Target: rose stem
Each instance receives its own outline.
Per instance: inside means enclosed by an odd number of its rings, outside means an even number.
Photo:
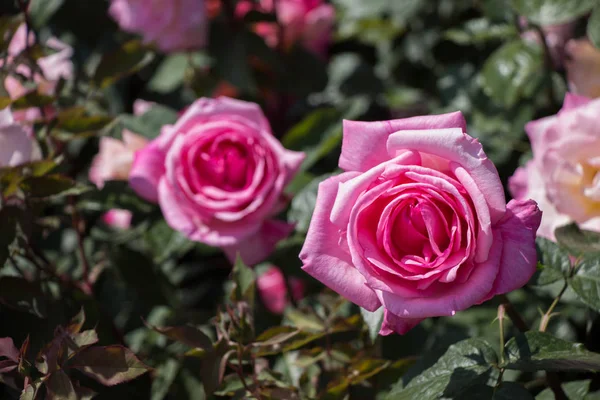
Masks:
[[[506,295],[499,295],[501,302],[504,306],[507,314],[515,326],[523,333],[527,332],[529,329],[522,317],[514,307]],[[546,382],[553,392],[556,400],[568,400],[568,399],[561,386],[560,378],[556,372],[546,371]]]

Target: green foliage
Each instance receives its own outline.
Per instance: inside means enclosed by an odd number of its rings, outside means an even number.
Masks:
[[[533,22],[542,26],[563,23],[567,22],[589,12],[596,3],[595,0],[512,0],[512,4],[518,13],[529,18]]]
[[[596,46],[600,48],[600,6],[596,6],[593,10],[588,23],[587,28],[587,34],[592,43]]]

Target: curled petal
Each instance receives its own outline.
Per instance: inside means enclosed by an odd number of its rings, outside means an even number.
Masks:
[[[339,183],[352,179],[358,173],[345,173],[328,179],[320,183],[315,208],[305,243],[300,254],[300,258],[303,263],[303,270],[351,301],[370,311],[376,310],[381,304],[373,290],[366,286],[366,280],[352,264],[350,255],[345,247],[344,238],[338,227],[331,223],[330,215],[337,192]]]

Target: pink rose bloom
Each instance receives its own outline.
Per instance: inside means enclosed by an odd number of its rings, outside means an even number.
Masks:
[[[542,216],[534,201],[512,201],[506,204],[503,189],[495,167],[485,154],[480,143],[465,133],[466,125],[461,112],[378,122],[344,121],[342,153],[338,164],[345,172],[322,182],[319,186],[315,210],[300,257],[305,271],[351,301],[370,311],[384,307],[385,315],[380,334],[405,333],[425,318],[451,315],[503,293],[522,287],[536,271],[535,233]]]
[[[321,0],[260,0],[257,11],[272,13],[276,11],[279,22],[284,29],[283,36],[284,44],[287,48],[297,42],[301,42],[306,49],[318,55],[325,56],[330,39],[335,17],[335,8]],[[256,25],[256,32],[264,38],[270,46],[277,47],[279,40],[279,35],[277,25],[263,22]],[[239,2],[236,11],[239,16],[243,16],[255,7],[252,1],[244,0]]]
[[[34,73],[33,78],[37,85],[39,92],[48,95],[53,95],[57,83],[61,78],[68,79],[73,76],[73,65],[71,59],[74,50],[68,45],[51,36],[44,44],[56,52],[37,60],[40,69],[42,74]],[[26,49],[27,43],[27,32],[25,24],[22,24],[16,31],[9,44],[7,60],[8,64],[12,64],[17,56]],[[13,76],[9,75],[5,78],[4,85],[12,100],[24,96],[28,91],[18,79]],[[40,118],[40,113],[38,108],[31,108],[31,109],[16,111],[14,114],[16,120],[21,121],[30,121]],[[31,77],[32,73],[31,69],[23,63],[15,67],[15,71],[26,77]],[[29,40],[29,44],[34,44],[34,36],[30,33]]]
[[[132,218],[132,214],[129,210],[121,209],[111,209],[102,216],[102,221],[106,224],[114,228],[123,229],[128,229],[131,225]]]
[[[41,159],[41,152],[35,140],[30,136],[28,132],[23,126],[16,122],[11,112],[10,108],[0,109],[0,167],[11,167],[22,164]]]
[[[544,213],[538,235],[554,240],[554,230],[575,220],[583,229],[600,231],[600,155],[600,127],[597,120],[600,115],[600,99],[593,100],[567,93],[562,108],[557,115],[547,117],[528,123],[525,128],[532,146],[533,159],[516,171],[509,181],[509,189],[515,199],[534,198]]]
[[[134,190],[145,199],[158,202],[168,224],[192,240],[223,248],[230,259],[234,260],[238,251],[246,264],[254,264],[265,258],[272,250],[277,241],[288,235],[292,228],[289,224],[271,219],[281,208],[284,188],[294,175],[304,158],[304,154],[286,150],[273,136],[269,124],[257,104],[221,97],[217,99],[202,98],[193,103],[173,126],[165,126],[160,136],[136,154],[129,181]]]
[[[104,185],[106,181],[115,180],[128,180],[130,171],[133,163],[135,152],[143,148],[148,143],[147,139],[128,130],[122,132],[122,141],[111,137],[101,137],[99,145],[99,152],[95,157],[89,172],[89,178],[100,190]],[[102,220],[108,225],[116,228],[127,229],[131,224],[132,214],[129,210],[114,209],[107,212],[103,215]],[[134,111],[134,115],[141,115],[148,111],[154,103],[138,99],[134,103],[133,107]]]
[[[122,141],[111,137],[101,137],[99,145],[99,152],[95,157],[89,172],[89,178],[100,190],[104,185],[104,181],[117,180],[128,180],[130,171],[133,163],[135,152],[147,146],[148,140],[141,136],[127,130],[123,130],[122,135]],[[136,100],[134,103],[134,115],[142,115],[152,107],[153,103],[142,100]]]
[[[566,69],[570,91],[575,94],[592,98],[600,97],[600,49],[596,48],[588,39],[569,40],[566,46],[566,50],[568,57],[566,64]]]
[[[155,43],[162,52],[169,52],[201,48],[206,45],[208,25],[205,0],[111,0],[109,12],[123,30],[142,35],[145,43]]]
[[[289,302],[288,292],[284,276],[280,269],[272,265],[267,271],[258,277],[257,282],[257,286],[258,292],[266,308],[271,312],[275,314],[282,314]],[[300,300],[304,295],[304,284],[300,279],[291,277],[290,284],[292,291],[292,295],[295,300]]]

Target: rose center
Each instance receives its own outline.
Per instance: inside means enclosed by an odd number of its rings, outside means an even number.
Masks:
[[[237,190],[241,189],[246,185],[248,162],[248,154],[246,148],[239,143],[231,141],[219,141],[201,150],[196,159],[196,166],[202,178],[213,186],[228,190]]]

